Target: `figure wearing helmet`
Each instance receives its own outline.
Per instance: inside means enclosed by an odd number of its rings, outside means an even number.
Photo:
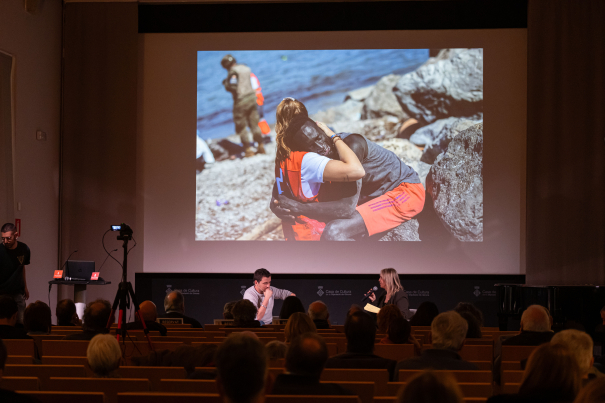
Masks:
[[[244,64],[237,63],[234,57],[228,54],[221,59],[221,64],[228,72],[227,78],[223,80],[223,84],[226,90],[232,94],[234,103],[233,110],[233,116],[236,134],[238,134],[245,149],[246,156],[253,156],[256,152],[265,154],[262,135],[259,125],[259,116],[257,108],[257,98],[256,93],[251,84],[251,69]],[[253,149],[249,131],[245,127],[249,127],[254,139],[258,144],[258,150]]]

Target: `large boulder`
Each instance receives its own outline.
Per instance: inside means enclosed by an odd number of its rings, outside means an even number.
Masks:
[[[407,221],[395,228],[385,233],[378,238],[379,241],[420,241],[419,234],[418,235],[419,224],[416,219],[412,219]]]
[[[377,144],[388,150],[393,151],[405,164],[410,165],[420,160],[422,155],[422,151],[408,140],[404,139],[395,138],[391,138],[382,142],[378,142]]]
[[[434,210],[446,229],[461,241],[470,241],[479,242],[483,240],[483,172],[482,168],[483,146],[483,123],[478,123],[459,133],[450,143],[446,152],[439,155],[432,166],[427,179],[427,190],[432,196]]]
[[[360,121],[363,107],[363,102],[357,101],[349,98],[347,101],[335,107],[327,109],[326,111],[321,111],[311,116],[311,119],[328,124],[333,124],[334,122],[343,121],[351,122]]]
[[[373,85],[365,87],[364,87],[348,92],[344,100],[345,102],[350,99],[357,101],[362,102],[369,96],[372,91],[374,87]]]
[[[432,164],[440,153],[445,151],[450,142],[459,132],[468,128],[473,125],[479,122],[464,118],[450,117],[446,119],[441,119],[419,129],[409,138],[411,142],[419,146],[425,146],[422,161],[427,163]]]
[[[386,115],[395,116],[400,120],[404,120],[408,118],[399,104],[393,92],[393,88],[402,76],[391,74],[381,78],[373,88],[370,94],[365,99],[361,119],[367,119],[378,118]]]
[[[483,111],[483,49],[450,49],[444,50],[435,58],[431,59],[415,71],[402,76],[393,89],[395,95],[404,112],[424,125],[452,116],[471,118],[477,120],[482,119]]]
[[[330,125],[335,132],[358,133],[373,141],[378,141],[398,136],[397,135],[400,124],[398,118],[391,116],[384,116],[380,118],[363,120],[341,120],[331,123]]]

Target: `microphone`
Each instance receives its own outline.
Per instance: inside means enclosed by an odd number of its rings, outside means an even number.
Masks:
[[[100,272],[100,270],[103,266],[107,260],[111,255],[111,253],[112,253],[118,250],[117,248],[108,253],[107,257],[105,259],[102,264],[97,271]]]
[[[378,290],[378,287],[376,286],[374,286],[368,293],[364,294],[364,296],[361,302],[365,302],[374,292]]]
[[[68,277],[63,278],[67,281],[87,281],[86,279],[80,278]]]
[[[68,257],[62,266],[60,270],[64,270],[63,269],[67,263],[71,256],[77,252],[79,251],[77,249],[73,251]]]

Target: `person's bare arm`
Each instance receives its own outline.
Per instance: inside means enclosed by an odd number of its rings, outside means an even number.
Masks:
[[[325,166],[323,174],[323,181],[344,182],[351,182],[363,178],[365,175],[365,171],[359,159],[353,150],[337,135],[332,139],[339,155],[339,160],[330,160]],[[335,133],[322,122],[315,122],[328,136],[332,137]]]

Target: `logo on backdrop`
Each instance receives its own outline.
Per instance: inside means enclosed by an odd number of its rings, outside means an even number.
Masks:
[[[430,292],[426,290],[406,290],[408,297],[430,297]]]
[[[183,289],[171,288],[174,286],[170,285],[167,285],[166,294],[167,294],[174,291],[179,291],[184,295],[200,295],[200,290],[198,289],[191,289],[193,288],[187,289]]]
[[[241,288],[240,294],[243,296],[244,295],[247,288],[247,287],[242,285]]]
[[[167,287],[166,294],[170,293],[174,290],[171,289],[172,286],[171,285],[167,285]]]
[[[326,297],[337,296],[352,296],[352,291],[350,290],[331,290],[325,289],[325,291],[323,286],[318,286],[318,290],[317,293],[321,298],[324,294]]]
[[[324,295],[323,286],[318,286],[318,290],[317,293],[321,298]]]
[[[484,290],[479,289],[482,287],[478,286],[474,286],[474,290],[473,294],[477,297],[494,297],[498,296],[496,290],[488,290],[482,289]]]
[[[480,286],[476,286],[474,287],[475,289],[473,293],[476,297],[479,297],[481,295]]]

